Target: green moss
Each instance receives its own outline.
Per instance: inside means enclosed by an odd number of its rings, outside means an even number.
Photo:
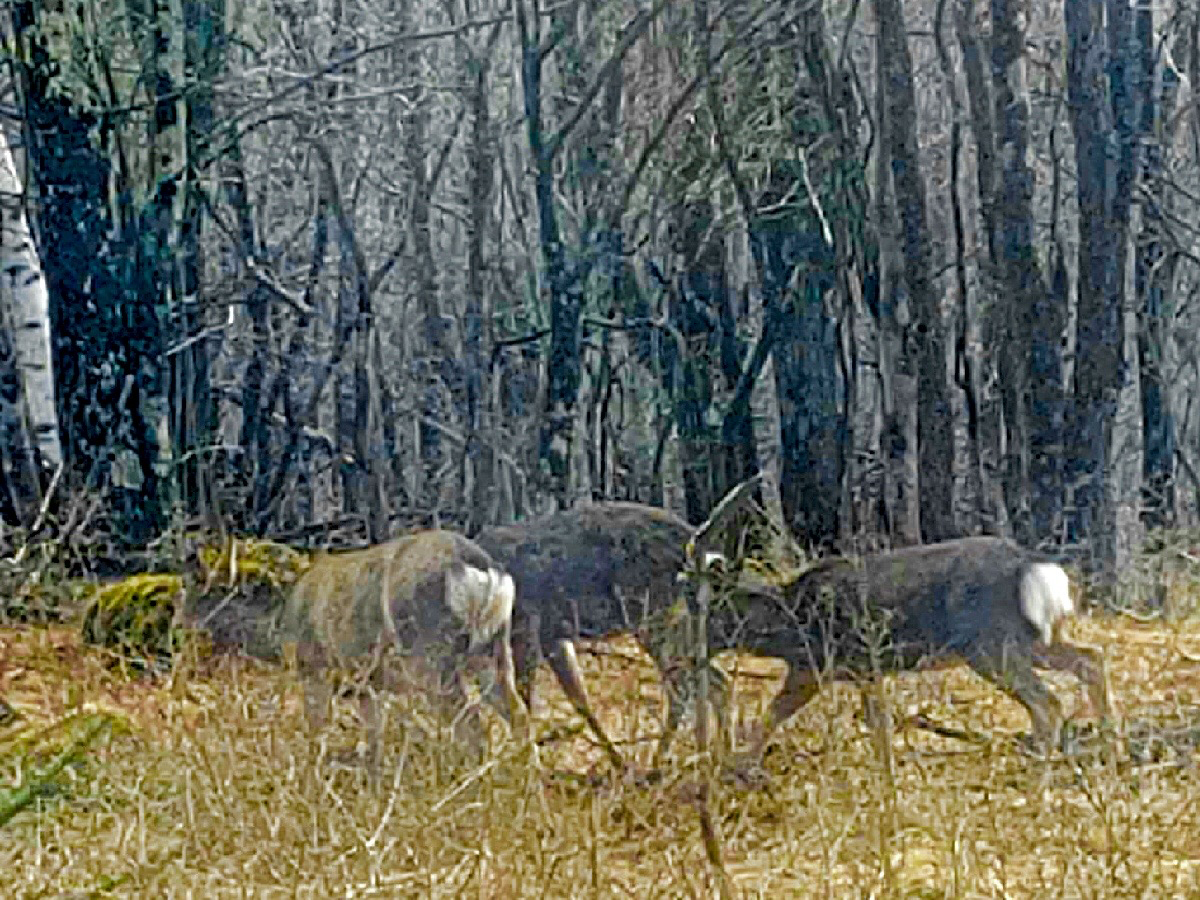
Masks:
[[[285,588],[295,582],[312,564],[308,555],[289,546],[267,540],[234,538],[219,546],[209,545],[200,548],[198,555],[203,580],[208,584],[219,583],[227,585],[242,584],[263,584],[279,589]]]
[[[182,597],[183,579],[177,574],[140,574],[98,588],[87,606],[81,629],[85,641],[117,650],[122,656],[137,664],[168,661],[181,644],[182,631],[176,624],[177,605]]]
[[[13,784],[0,783],[0,829],[40,798],[70,796],[79,779],[70,777],[67,770],[82,765],[90,748],[104,732],[110,730],[115,720],[111,715],[104,713],[70,715],[48,727],[30,731],[0,741],[0,758],[6,770],[16,772],[18,777]]]

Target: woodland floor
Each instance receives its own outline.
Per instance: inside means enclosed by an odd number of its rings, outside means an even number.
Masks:
[[[172,679],[128,676],[101,651],[81,645],[72,628],[0,628],[0,695],[16,715],[0,716],[0,799],[20,785],[88,723],[107,722],[103,733],[40,798],[0,829],[0,897],[38,897],[710,897],[718,890],[701,842],[691,734],[683,734],[661,779],[651,784],[613,782],[587,736],[577,732],[542,746],[537,767],[495,727],[495,745],[482,768],[420,730],[396,703],[390,704],[384,790],[372,791],[359,766],[337,767],[327,757],[357,740],[354,703],[341,703],[337,722],[317,741],[305,729],[298,686],[277,667],[226,658]],[[1200,771],[1193,754],[1200,725],[1200,626],[1083,618],[1070,625],[1072,639],[1104,649],[1123,723],[1120,737],[1094,740],[1079,755],[1042,762],[1023,754],[1014,737],[1029,726],[1024,710],[961,667],[889,679],[888,690],[897,720],[919,714],[939,723],[990,735],[984,744],[946,738],[912,726],[893,731],[893,773],[881,763],[853,686],[832,685],[779,734],[765,764],[770,782],[754,789],[718,777],[710,795],[733,893],[747,897],[1179,897],[1200,895]],[[631,644],[616,641],[582,656],[590,690],[611,733],[645,766],[659,727],[660,699],[654,672]],[[739,670],[737,705],[745,716],[762,707],[780,670],[760,661],[729,660]],[[547,672],[539,674],[536,728],[543,735],[576,721]],[[1068,710],[1080,708],[1083,693],[1070,677],[1049,676]]]

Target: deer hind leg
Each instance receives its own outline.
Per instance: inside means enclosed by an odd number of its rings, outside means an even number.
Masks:
[[[333,695],[333,691],[323,654],[314,646],[303,643],[288,646],[285,652],[285,659],[288,666],[299,678],[303,692],[305,718],[310,732],[314,734],[324,729],[328,721]]]
[[[573,643],[569,640],[563,639],[557,642],[549,656],[548,660],[566,695],[576,710],[585,720],[596,736],[612,764],[618,769],[624,769],[625,762],[605,732],[593,711],[587,696]]]
[[[305,716],[310,732],[316,734],[325,728],[329,720],[330,709],[333,697],[333,690],[326,673],[322,672],[307,673],[302,676],[303,686]]]
[[[540,657],[540,651],[536,642],[519,637],[514,633],[508,638],[498,637],[494,649],[495,676],[484,695],[488,704],[519,731],[531,728],[533,709],[533,684]]]
[[[1027,710],[1031,719],[1031,740],[1049,753],[1059,746],[1063,720],[1060,704],[1032,668],[1032,655],[1018,650],[1000,650],[990,652],[980,651],[968,656],[967,661],[973,670],[1021,703]]]
[[[536,615],[520,622],[514,618],[511,628],[512,632],[510,639],[515,681],[520,696],[529,715],[533,716],[533,693],[535,676],[542,657],[539,635],[540,621]]]
[[[507,637],[500,639],[496,647],[496,668],[498,677],[494,680],[486,694],[487,702],[511,724],[516,723],[517,732],[524,740],[531,734],[533,711],[533,692],[535,676],[541,659],[541,651],[536,632],[527,625],[518,628],[514,619]],[[515,691],[516,699],[509,694]],[[501,655],[507,655],[507,662]]]
[[[1033,663],[1036,667],[1066,672],[1075,676],[1086,688],[1093,715],[1107,721],[1113,715],[1107,672],[1102,655],[1094,650],[1060,642],[1047,645],[1038,643],[1033,650]]]
[[[382,729],[379,705],[379,690],[381,686],[375,677],[358,689],[358,699],[360,715],[365,733],[366,744],[365,761],[370,782],[374,787],[379,784],[382,755]]]
[[[508,723],[514,734],[523,742],[529,740],[531,729],[529,708],[517,686],[513,646],[508,628],[504,628],[494,641],[493,659],[495,672],[492,688],[484,694],[492,705]],[[498,693],[503,703],[496,702]]]

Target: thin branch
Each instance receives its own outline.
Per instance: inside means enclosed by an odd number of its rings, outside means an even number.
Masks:
[[[616,47],[584,92],[576,107],[575,113],[561,129],[548,140],[543,151],[547,160],[552,160],[557,154],[570,134],[590,111],[592,102],[607,83],[628,52],[636,42],[646,31],[651,23],[668,5],[669,0],[658,0],[653,9],[641,12],[625,27]]]

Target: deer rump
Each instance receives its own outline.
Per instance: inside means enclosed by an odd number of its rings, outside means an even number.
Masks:
[[[1057,702],[1033,671],[1033,666],[1070,671],[1084,682],[1097,713],[1108,714],[1107,688],[1099,654],[1057,640],[1057,624],[1075,612],[1066,574],[1058,565],[1037,559],[1011,541],[989,537],[974,537],[819,564],[779,591],[719,597],[710,616],[710,639],[714,649],[737,649],[787,662],[789,673],[768,717],[768,730],[781,724],[815,694],[822,679],[903,671],[962,660],[988,680],[1023,704],[1031,715],[1034,739],[1042,743],[1057,741],[1062,716]]]
[[[420,676],[424,686],[447,699],[464,699],[461,681],[469,664],[488,653],[496,658],[501,682],[513,676],[504,672],[509,631],[514,598],[514,582],[483,551],[461,535],[445,531],[425,531],[366,549],[321,556],[297,583],[283,615],[283,641],[294,644],[300,671],[310,676],[323,669],[335,669],[357,687],[375,686],[399,690],[409,672]]]

